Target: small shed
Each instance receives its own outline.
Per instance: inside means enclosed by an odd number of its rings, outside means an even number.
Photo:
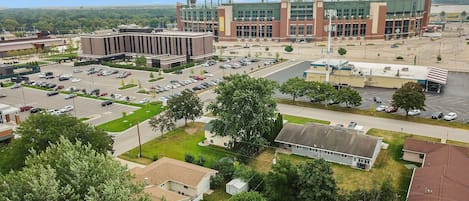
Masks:
[[[242,180],[238,178],[231,180],[230,182],[226,184],[226,193],[231,194],[229,195],[234,195],[238,194],[242,192],[248,191],[249,189],[248,183],[247,183]]]

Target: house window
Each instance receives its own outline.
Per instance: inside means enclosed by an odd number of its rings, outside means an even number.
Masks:
[[[424,158],[424,154],[419,154],[419,158],[422,159]]]
[[[188,186],[184,185],[184,188],[187,189],[188,189]]]
[[[212,140],[211,138],[210,143],[214,143],[213,138]]]

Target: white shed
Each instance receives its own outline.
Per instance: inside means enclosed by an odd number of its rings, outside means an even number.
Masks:
[[[249,189],[248,183],[247,183],[242,180],[238,178],[231,180],[230,182],[226,184],[226,193],[231,194],[229,195],[234,195],[238,194],[242,192],[248,191]]]

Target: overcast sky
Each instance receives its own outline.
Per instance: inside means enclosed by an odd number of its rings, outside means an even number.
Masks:
[[[91,6],[112,6],[133,5],[138,5],[161,4],[174,4],[179,1],[184,1],[182,0],[0,0],[0,7],[15,8],[20,8],[43,7],[68,7]]]

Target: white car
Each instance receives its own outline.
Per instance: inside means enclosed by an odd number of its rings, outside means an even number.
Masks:
[[[160,97],[159,100],[163,102],[168,100],[168,98],[164,97]]]
[[[457,118],[457,114],[453,112],[452,112],[448,113],[449,114],[443,116],[443,119],[448,121],[455,120]]]
[[[205,73],[204,76],[207,77],[213,77],[214,75],[210,73]]]
[[[61,113],[69,112],[73,110],[75,108],[71,105],[68,105],[58,111],[62,112]]]
[[[410,110],[408,113],[409,116],[413,116],[418,115],[422,112],[421,111],[417,109],[413,109],[415,110]]]
[[[241,65],[239,63],[235,63],[232,65],[233,66],[231,67],[236,69],[237,68],[241,68]]]
[[[390,108],[386,105],[378,105],[380,106],[376,107],[376,111],[380,112],[383,111],[384,111],[388,108]]]
[[[70,80],[72,81],[70,82],[77,83],[75,82],[79,82],[82,80],[78,78],[74,78]]]
[[[207,63],[204,63],[200,66],[204,67],[208,67],[211,66]]]
[[[39,76],[39,78],[46,78],[46,77],[45,73],[40,73]]]
[[[149,102],[150,101],[146,98],[144,98],[140,101],[139,102],[140,104],[144,104]]]

